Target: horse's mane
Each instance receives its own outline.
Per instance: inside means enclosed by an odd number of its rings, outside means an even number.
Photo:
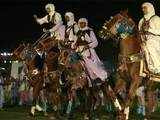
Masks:
[[[132,18],[130,14],[129,15],[128,10],[124,10],[122,11],[121,11],[114,16],[108,21],[106,21],[105,26],[110,29],[117,21],[123,18],[127,19],[129,23],[135,25],[135,23]]]

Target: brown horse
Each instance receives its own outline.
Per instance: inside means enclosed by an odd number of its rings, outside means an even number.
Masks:
[[[135,95],[136,91],[139,86],[140,82],[141,84],[140,69],[140,61],[142,60],[141,49],[141,40],[140,40],[138,35],[137,28],[134,21],[132,19],[128,14],[128,11],[121,11],[121,12],[115,15],[108,21],[106,21],[104,25],[102,30],[100,32],[100,37],[106,39],[110,39],[111,37],[114,41],[115,39],[117,44],[118,41],[120,50],[118,57],[118,62],[116,80],[115,89],[116,94],[123,94],[122,99],[122,103],[124,107],[124,112],[125,116],[117,119],[128,119],[129,111],[129,107],[131,104]]]
[[[58,68],[58,60],[60,53],[60,51],[58,47],[58,43],[59,41],[53,38],[47,37],[49,38],[44,39],[41,41],[40,42],[40,43],[43,47],[44,51],[45,49],[46,55],[45,61],[46,65],[46,76],[48,81],[46,81],[46,87],[45,87],[49,97],[48,99],[48,103],[49,101],[53,106],[55,113],[54,117],[60,117],[59,114],[60,109],[61,105],[61,101],[62,101],[60,97],[60,84],[59,80],[61,75],[61,73]]]
[[[27,74],[29,84],[30,84],[32,88],[33,86],[33,106],[31,110],[32,112],[30,113],[34,114],[36,108],[35,107],[37,102],[39,98],[40,91],[43,89],[44,77],[44,72],[43,70],[38,72],[38,74],[34,74],[33,70],[34,71],[36,69],[35,64],[35,55],[36,51],[35,50],[31,45],[27,45],[27,46],[23,44],[20,44],[18,48],[16,48],[13,52],[13,57],[19,60],[20,61],[24,61],[24,63],[25,63],[27,67],[26,66],[27,71],[26,76]]]
[[[65,71],[66,75],[66,83],[68,91],[68,101],[67,114],[70,114],[72,107],[72,105],[75,100],[76,103],[77,99],[77,92],[78,90],[87,92],[88,86],[88,80],[86,72],[85,74],[85,69],[82,63],[83,62],[78,54],[74,51],[70,49],[62,49],[59,58],[59,62],[61,71]],[[87,102],[85,106],[83,106],[83,112],[87,113],[89,108],[85,108],[88,106],[87,104]],[[84,96],[88,97],[86,95]],[[85,94],[87,93],[83,93]]]
[[[51,96],[48,98],[48,102],[50,102],[54,105],[53,108],[58,109],[59,103],[60,105],[59,90],[59,79],[60,75],[58,71],[57,72],[58,64],[59,51],[58,48],[58,40],[55,40],[54,37],[46,37],[48,38],[44,38],[40,39],[37,41],[32,45],[25,46],[24,44],[20,44],[18,48],[16,48],[13,52],[13,56],[19,60],[24,60],[28,70],[27,75],[28,76],[30,85],[33,87],[33,102],[37,100],[41,90],[45,91],[46,95],[47,96]],[[32,72],[36,69],[35,66],[35,56],[36,50],[40,50],[45,52],[46,53],[44,69],[43,70],[38,72],[38,74],[34,74],[34,72]],[[48,81],[43,81],[47,79]],[[44,85],[44,83],[45,84],[45,88]],[[46,83],[44,82],[48,82]],[[34,102],[33,104],[35,104]],[[43,89],[44,88],[46,89]]]

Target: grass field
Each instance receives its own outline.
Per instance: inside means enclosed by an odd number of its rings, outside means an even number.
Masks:
[[[29,116],[29,107],[19,107],[15,106],[17,107],[9,107],[2,111],[0,111],[0,120],[50,120],[50,119],[52,115],[53,114],[49,114],[49,116],[48,117],[44,117],[43,114],[44,113],[38,113],[37,112],[36,117],[32,118],[34,117]],[[101,113],[101,119],[99,120],[114,120],[114,115],[112,113],[108,114],[110,113]],[[153,113],[148,119],[149,120],[160,120],[160,112],[156,111],[158,112]],[[75,115],[74,119],[70,119],[73,120],[83,120],[83,118],[81,114],[79,113]],[[134,112],[133,115],[132,113],[130,117],[132,118],[129,120],[143,120],[140,116],[136,116],[135,118]],[[63,120],[67,120],[67,118],[63,117],[65,118],[60,119]]]

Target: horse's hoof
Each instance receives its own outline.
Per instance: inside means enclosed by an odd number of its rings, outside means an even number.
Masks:
[[[45,111],[44,116],[47,117],[48,115],[47,111],[46,113]]]
[[[101,120],[98,118],[94,119],[97,120]]]
[[[41,112],[42,111],[44,110],[38,105],[36,105],[35,109]]]
[[[53,116],[48,119],[52,120],[58,120]]]
[[[87,118],[84,118],[84,120],[89,120],[89,117],[85,117]]]
[[[29,116],[34,117],[36,116],[34,114],[30,112],[29,115]]]
[[[36,115],[35,114],[36,107],[34,106],[31,107],[30,115],[32,116]]]
[[[86,114],[84,117],[84,120],[89,120],[89,118]]]
[[[68,116],[67,114],[67,118],[70,120],[72,120],[74,118],[72,114],[69,114]]]

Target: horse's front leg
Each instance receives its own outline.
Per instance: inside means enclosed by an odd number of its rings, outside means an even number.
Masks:
[[[104,83],[102,87],[102,90],[105,96],[109,97],[113,103],[115,107],[117,112],[117,116],[116,119],[119,120],[125,120],[124,111],[115,93],[111,86],[107,83]]]
[[[47,109],[47,101],[48,103],[47,97],[46,90],[42,90],[41,93],[41,97],[43,105],[44,116],[48,116]]]
[[[136,64],[131,64],[133,65],[129,66],[130,77],[131,79],[129,89],[128,96],[127,100],[125,104],[124,114],[126,115],[126,120],[130,119],[129,118],[129,108],[132,104],[134,97],[135,99],[136,92],[139,86],[142,81],[142,77],[140,77],[139,72],[140,68],[139,64],[140,65],[139,63],[134,63]]]
[[[31,110],[31,115],[33,115],[34,117],[35,113],[36,110],[40,111],[44,110],[36,103],[38,103],[38,99],[41,89],[41,85],[44,85],[42,84],[44,83],[41,84],[39,81],[33,88],[33,98]]]
[[[60,98],[60,94],[58,90],[54,91],[52,94],[52,98],[51,96],[52,100],[52,103],[54,112],[53,115],[54,113],[53,117],[50,118],[54,119],[52,118],[57,119],[59,119],[60,115],[61,102]]]
[[[127,100],[126,101],[125,106],[124,113],[126,117],[126,120],[130,119],[129,118],[129,114],[130,110],[129,110],[131,105],[132,105],[133,100],[136,94],[136,89],[137,91],[140,81],[139,77],[140,79],[139,75],[136,75],[135,73],[134,78],[133,80],[132,78],[132,82],[131,82],[129,91]]]
[[[71,114],[73,111],[72,112],[73,108],[73,104],[76,99],[76,89],[71,89],[68,94],[69,101],[68,102],[66,113],[68,117],[72,117],[72,114]]]
[[[89,120],[92,116],[91,115],[93,111],[94,107],[96,101],[95,100],[93,89],[93,87],[88,87],[90,88],[86,89],[86,93],[85,102],[85,109],[84,120]]]

